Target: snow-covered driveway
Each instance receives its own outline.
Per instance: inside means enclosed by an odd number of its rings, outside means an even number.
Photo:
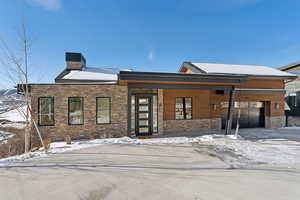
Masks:
[[[241,138],[225,137],[219,135],[198,137],[194,138],[181,137],[145,140],[139,140],[127,138],[89,141],[76,143],[68,147],[59,143],[53,144],[52,154],[46,156],[41,153],[23,161],[16,161],[0,166],[0,189],[1,199],[9,200],[28,199],[85,199],[89,196],[95,199],[181,199],[203,200],[210,199],[230,200],[239,199],[299,199],[300,193],[299,187],[300,183],[299,144],[295,135],[298,130],[283,130],[294,136],[288,140],[283,138],[292,136],[276,137],[276,132],[269,130],[269,137],[261,140],[255,136],[259,130],[257,130],[246,140]],[[241,134],[245,134],[249,130],[244,130]],[[67,151],[73,148],[78,150]]]

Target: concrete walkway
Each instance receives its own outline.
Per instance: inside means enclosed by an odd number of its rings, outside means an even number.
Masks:
[[[300,195],[300,166],[293,166],[289,168],[282,166],[259,166],[246,169],[230,169],[226,164],[214,157],[199,153],[197,145],[188,144],[184,145],[106,145],[65,153],[58,154],[43,158],[39,158],[17,163],[5,168],[0,168],[0,200],[52,200],[56,199],[73,200],[79,199],[86,200],[109,199],[152,200],[159,199],[182,200],[186,199],[193,200],[241,200],[260,200],[270,199],[274,200],[299,199]]]

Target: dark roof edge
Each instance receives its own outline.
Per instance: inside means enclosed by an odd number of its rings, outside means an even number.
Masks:
[[[282,71],[286,71],[297,67],[300,67],[300,61],[298,61],[293,63],[277,68]]]
[[[120,80],[132,80],[153,81],[167,81],[188,82],[218,82],[239,83],[244,82],[249,79],[248,78],[247,76],[241,75],[234,75],[212,74],[200,74],[178,73],[172,73],[150,72],[136,72],[120,71],[118,78]]]
[[[60,80],[66,75],[70,73],[70,70],[65,69],[55,78],[55,82],[58,82]]]
[[[297,75],[285,76],[269,75],[248,75],[249,79],[296,79],[298,76]]]

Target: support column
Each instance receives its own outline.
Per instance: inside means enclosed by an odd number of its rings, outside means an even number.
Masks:
[[[225,135],[227,135],[231,133],[232,125],[233,112],[235,99],[235,94],[236,92],[233,86],[230,90],[229,95],[229,102],[227,114],[226,124],[225,131]]]
[[[128,109],[127,112],[128,112],[127,115],[127,127],[128,131],[127,129],[128,133],[127,132],[128,136],[131,136],[131,90],[132,90],[128,85],[128,95],[127,99],[128,97],[127,102]]]

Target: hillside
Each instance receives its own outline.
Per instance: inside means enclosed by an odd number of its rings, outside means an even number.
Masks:
[[[15,105],[19,105],[23,103],[24,103],[23,96],[22,96],[18,94],[17,93],[16,89],[3,89],[1,90],[0,91],[0,114],[11,110],[15,108],[17,106]]]

